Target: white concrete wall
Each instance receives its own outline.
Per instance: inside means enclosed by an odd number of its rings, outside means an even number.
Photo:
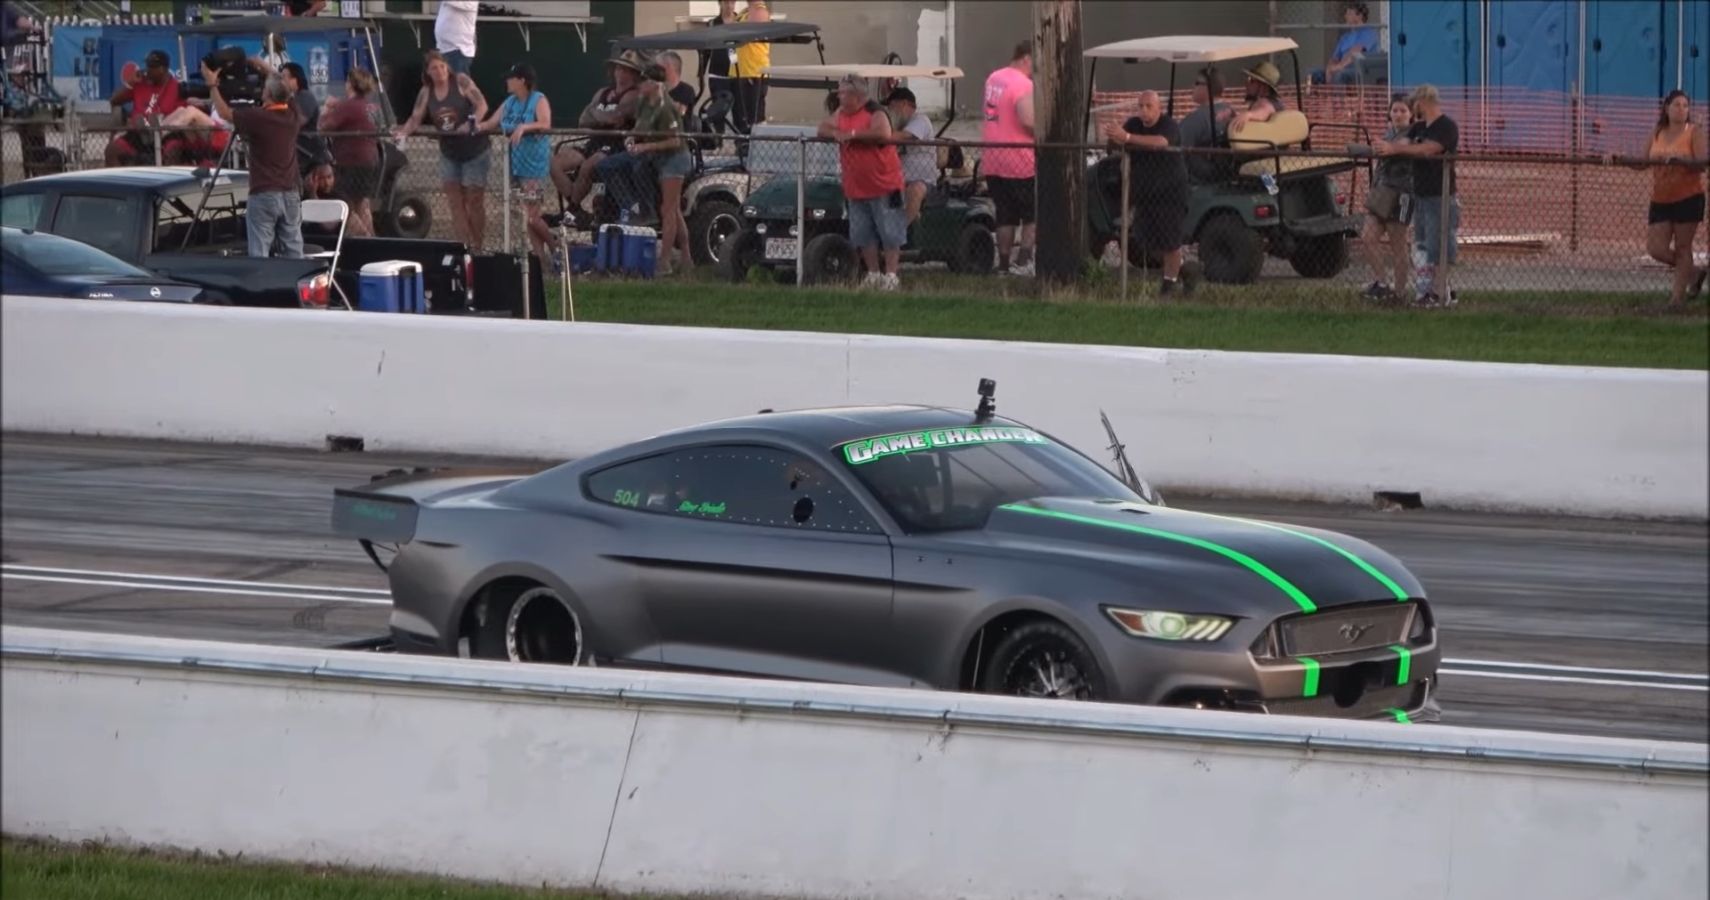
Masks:
[[[2,828],[12,834],[173,846],[305,862],[369,866],[534,884],[830,898],[1137,898],[1176,900],[1245,896],[1477,900],[1701,897],[1707,873],[1704,746],[891,690],[545,667],[5,628],[0,705]],[[1513,759],[1577,754],[1581,765]],[[1642,761],[1679,771],[1641,773]],[[92,662],[121,653],[132,662]]]
[[[999,411],[1055,434],[1103,461],[1108,458],[1097,412],[1108,411],[1138,468],[1163,489],[1359,502],[1380,490],[1421,492],[1427,506],[1598,515],[1710,518],[1710,378],[1703,372],[1483,364],[1315,355],[1244,353],[364,314],[189,308],[9,297],[3,300],[0,413],[6,430],[319,446],[329,434],[362,436],[370,448],[569,458],[671,428],[754,410],[854,403],[923,402],[973,408],[978,377],[997,378]]]

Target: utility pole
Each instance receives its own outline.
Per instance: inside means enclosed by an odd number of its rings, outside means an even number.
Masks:
[[[1080,0],[1034,0],[1034,86],[1036,133],[1041,144],[1081,144],[1085,139],[1082,116],[1086,103],[1082,64],[1083,43]],[[1040,149],[1037,154],[1037,195],[1036,277],[1066,284],[1080,279],[1089,252],[1086,231],[1085,164],[1083,152],[1067,149]]]

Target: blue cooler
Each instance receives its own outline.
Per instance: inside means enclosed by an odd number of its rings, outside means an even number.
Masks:
[[[410,261],[391,260],[373,262],[362,266],[359,272],[359,294],[357,308],[362,311],[381,312],[426,313],[423,273],[418,265]]]
[[[658,246],[658,233],[652,228],[614,224],[607,224],[600,229],[596,242],[596,256],[594,266],[596,271],[638,275],[650,278],[656,273]]]

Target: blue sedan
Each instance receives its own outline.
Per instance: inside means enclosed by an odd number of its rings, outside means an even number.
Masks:
[[[128,263],[88,244],[52,234],[11,227],[0,228],[0,279],[7,293],[15,295],[185,303],[196,303],[204,298],[200,286],[174,281]]]

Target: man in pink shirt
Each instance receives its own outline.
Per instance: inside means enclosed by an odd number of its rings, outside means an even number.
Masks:
[[[988,148],[983,151],[981,165],[995,208],[1000,272],[1007,270],[1016,275],[1033,275],[1032,251],[1035,227],[1035,152],[1029,148]],[[1032,44],[1029,39],[1017,45],[1008,65],[992,73],[985,82],[983,140],[992,143],[1035,143],[1032,73]],[[1021,249],[1012,268],[1011,255],[1018,228],[1021,232]]]

